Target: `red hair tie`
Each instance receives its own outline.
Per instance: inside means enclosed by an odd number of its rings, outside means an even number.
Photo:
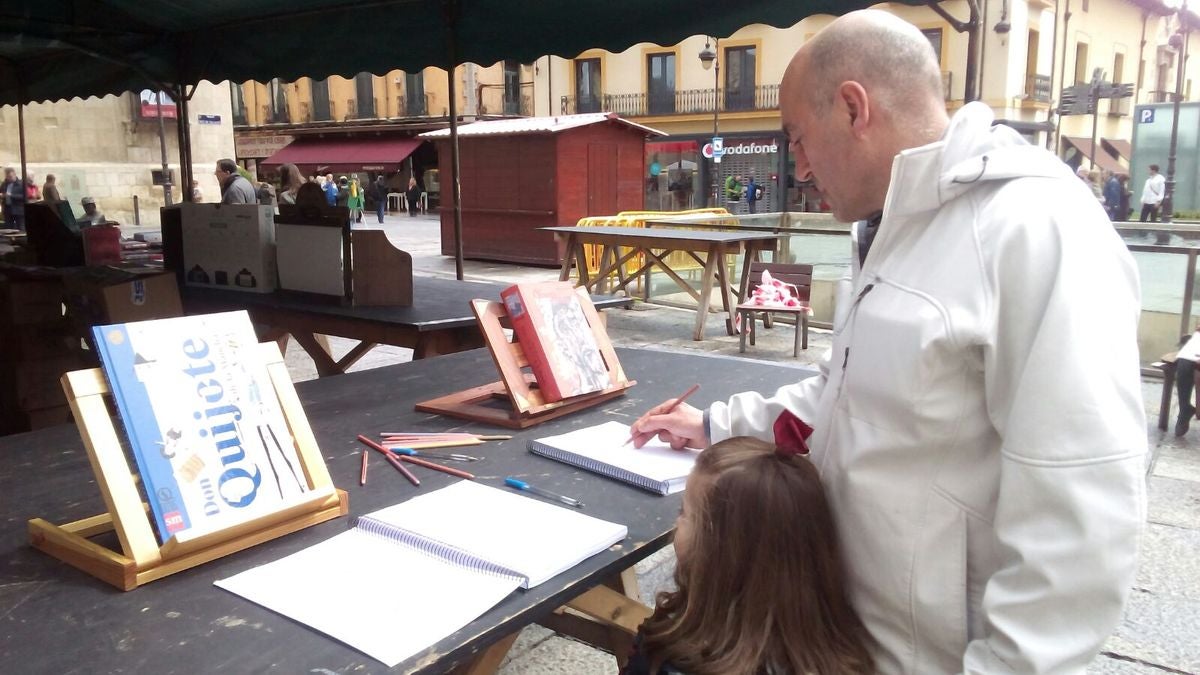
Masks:
[[[785,456],[798,455],[806,455],[810,452],[806,441],[811,435],[814,429],[789,411],[785,410],[777,419],[773,426],[773,431],[778,454]]]

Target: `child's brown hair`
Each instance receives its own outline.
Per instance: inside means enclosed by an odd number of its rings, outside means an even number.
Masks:
[[[688,483],[689,504],[698,506],[699,513],[685,513],[689,528],[686,550],[681,552],[675,575],[678,591],[658,595],[655,612],[642,626],[643,648],[654,673],[666,663],[691,675],[779,673],[871,673],[874,667],[866,646],[867,632],[847,600],[835,531],[817,471],[807,459],[756,439],[740,437],[718,443],[701,453]]]

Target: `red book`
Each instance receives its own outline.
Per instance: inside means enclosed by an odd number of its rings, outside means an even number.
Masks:
[[[569,282],[518,283],[502,292],[502,299],[518,341],[521,345],[545,401],[552,402],[575,396],[604,390],[612,384],[610,375],[582,307],[582,302],[591,302],[580,296]]]
[[[119,227],[112,225],[95,225],[81,229],[84,250],[85,264],[90,265],[98,265],[119,264],[121,260],[121,232]]]

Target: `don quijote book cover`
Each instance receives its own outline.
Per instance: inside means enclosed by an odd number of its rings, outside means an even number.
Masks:
[[[101,358],[162,542],[176,536],[191,538],[262,516],[298,503],[310,489],[273,387],[252,326],[245,312],[232,312],[95,327],[95,335]]]

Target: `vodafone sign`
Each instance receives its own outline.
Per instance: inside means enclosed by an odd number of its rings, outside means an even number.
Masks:
[[[726,141],[724,145],[723,157],[727,158],[733,155],[756,155],[773,154],[778,153],[778,142],[774,140],[768,142],[764,141],[749,141],[734,145]],[[705,143],[701,149],[702,156],[708,159],[712,159],[713,155],[712,143]]]

